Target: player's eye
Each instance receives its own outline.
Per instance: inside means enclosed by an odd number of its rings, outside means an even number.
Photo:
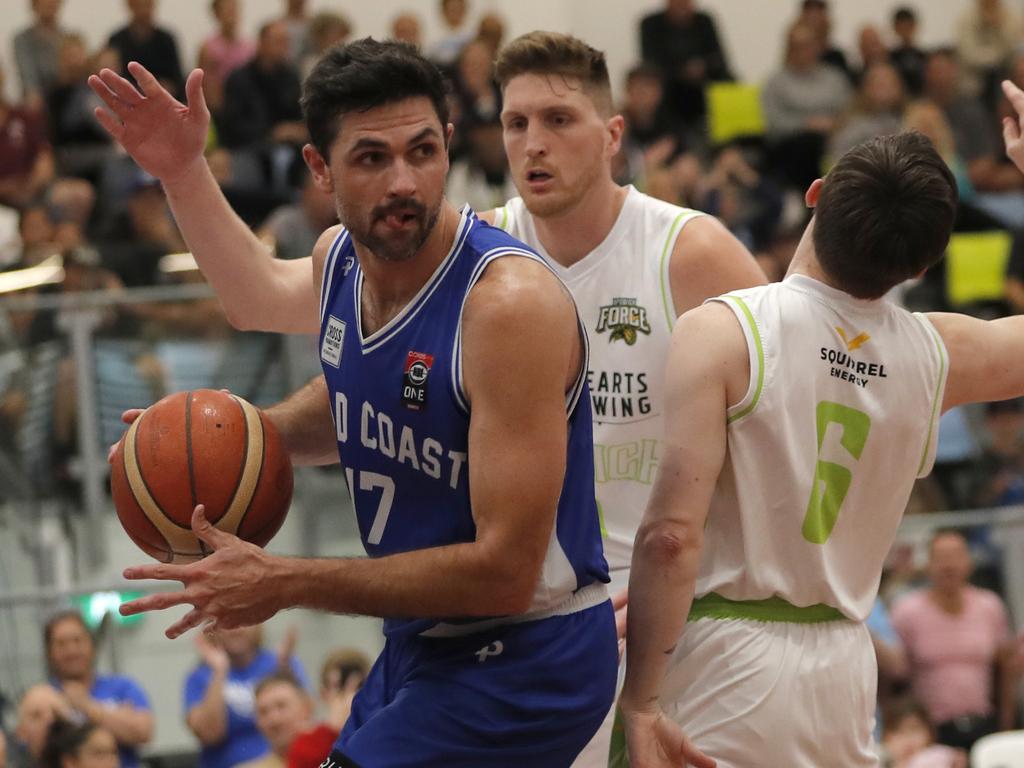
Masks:
[[[429,158],[435,155],[437,150],[436,146],[433,144],[423,144],[416,146],[413,150],[413,154],[417,157],[423,159]]]
[[[358,156],[356,161],[358,165],[370,167],[381,163],[384,157],[383,153],[377,152],[369,152]]]

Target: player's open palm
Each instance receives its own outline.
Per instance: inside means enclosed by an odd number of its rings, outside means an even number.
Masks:
[[[136,62],[130,62],[127,68],[138,83],[138,87],[108,68],[88,78],[89,85],[109,108],[96,107],[95,113],[97,120],[146,172],[165,182],[189,170],[193,162],[201,158],[207,137],[210,115],[202,93],[202,70],[192,70],[186,83],[187,104],[183,104],[173,97],[148,70]]]
[[[697,749],[685,735],[680,727],[668,718],[660,711],[654,712],[634,713],[626,716],[626,730],[630,768],[685,768],[689,766],[696,768],[715,768],[716,762]]]
[[[1009,159],[1024,173],[1024,136],[1021,131],[1024,126],[1024,92],[1019,87],[1009,80],[1003,80],[1002,87],[1004,94],[1016,113],[1016,117],[1004,117],[1003,122],[1003,134],[1006,152]]]

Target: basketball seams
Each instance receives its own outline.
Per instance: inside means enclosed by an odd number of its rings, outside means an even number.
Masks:
[[[260,417],[259,421],[262,434],[261,445],[261,451],[259,468],[250,499],[240,519],[236,530],[240,532],[252,508],[252,502],[256,495],[256,491],[259,487],[259,485],[262,480],[266,461],[266,431],[264,427],[262,417]],[[246,536],[247,540],[258,540],[259,536],[266,530],[276,524],[280,527],[281,521],[271,518],[258,530]]]
[[[262,466],[265,453],[265,436],[261,416],[256,408],[244,400],[231,395],[242,411],[245,425],[245,451],[243,459],[243,469],[232,498],[227,510],[218,522],[217,527],[233,534],[237,535],[255,497],[259,479],[262,474]]]

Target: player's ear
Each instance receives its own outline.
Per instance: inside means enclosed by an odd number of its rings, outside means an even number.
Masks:
[[[815,208],[818,202],[824,181],[820,178],[818,178],[810,185],[805,194],[805,201],[808,207]]]
[[[613,156],[617,154],[621,148],[622,140],[625,130],[625,123],[624,118],[620,115],[614,115],[607,121],[606,126],[610,140],[609,145],[609,156]]]
[[[323,192],[328,193],[334,193],[334,187],[333,178],[327,162],[316,147],[308,143],[303,146],[302,153],[304,159],[318,189]]]

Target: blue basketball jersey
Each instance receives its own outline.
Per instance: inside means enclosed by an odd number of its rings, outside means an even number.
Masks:
[[[321,298],[320,353],[336,428],[339,454],[353,503],[364,548],[370,557],[472,541],[476,533],[470,504],[468,450],[470,404],[462,386],[461,319],[465,299],[488,265],[499,257],[514,256],[542,260],[519,241],[477,219],[468,206],[464,208],[452,248],[416,296],[386,325],[367,337],[361,330],[361,295],[363,276],[349,232],[343,228],[330,248],[325,264]],[[529,611],[515,621],[575,612],[603,601],[608,572],[603,554],[594,491],[590,400],[585,381],[586,359],[580,377],[567,397],[568,439],[566,472],[542,575]],[[437,617],[432,619],[387,618],[385,635],[461,635],[503,622],[501,616],[490,620]]]

